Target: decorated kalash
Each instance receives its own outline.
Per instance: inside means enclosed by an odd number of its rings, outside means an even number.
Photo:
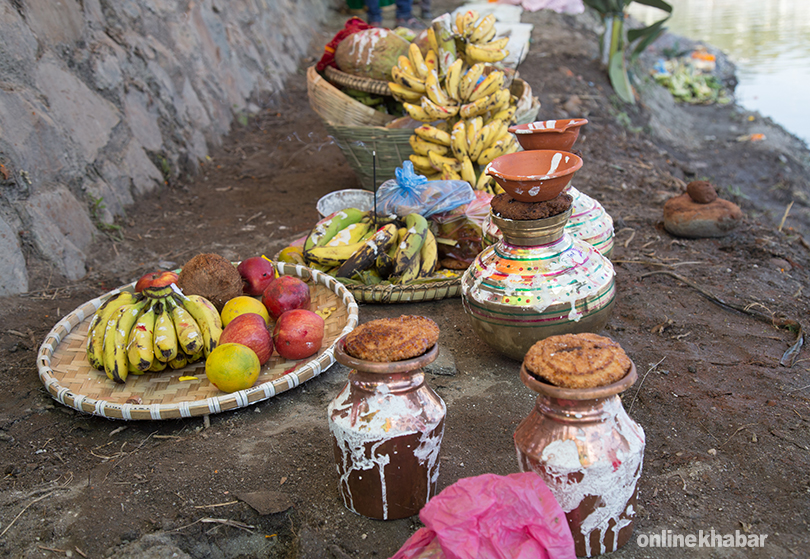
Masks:
[[[390,520],[419,516],[427,526],[407,541],[396,558],[441,557],[442,526],[430,521],[442,517],[447,527],[489,525],[485,515],[469,523],[471,508],[454,503],[458,483],[473,502],[498,502],[492,509],[527,514],[514,542],[492,541],[493,549],[515,544],[524,556],[588,557],[616,550],[632,535],[645,442],[644,430],[628,416],[618,395],[636,382],[636,367],[616,342],[597,334],[609,319],[615,297],[612,220],[602,206],[571,183],[584,161],[573,148],[586,119],[537,120],[539,104],[513,70],[495,65],[509,56],[506,37],[498,38],[494,16],[464,9],[435,19],[419,42],[350,21],[339,43],[330,44],[339,62],[371,60],[389,96],[383,106],[399,108],[393,129],[373,126],[380,139],[392,130],[406,139],[394,172],[380,166],[383,182],[378,186],[376,151],[367,162],[374,178],[369,189],[334,192],[316,205],[322,217],[304,236],[270,257],[251,255],[236,263],[215,254],[197,254],[176,271],[156,271],[85,304],[57,324],[39,351],[39,376],[55,400],[82,412],[115,419],[150,420],[203,416],[246,407],[297,387],[340,362],[348,371],[346,380],[322,412],[331,438],[338,494],[349,511],[375,519]],[[511,476],[486,475],[459,480],[437,495],[447,404],[427,383],[424,369],[439,356],[439,326],[429,316],[407,315],[361,322],[357,303],[411,303],[458,297],[476,336],[515,361],[515,372],[538,399],[513,436],[518,461]],[[553,542],[517,540],[554,532]],[[399,43],[400,55],[389,52]]]

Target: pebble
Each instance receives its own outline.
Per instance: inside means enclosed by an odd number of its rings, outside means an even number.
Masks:
[[[679,237],[692,238],[721,237],[728,235],[740,224],[742,216],[739,206],[727,200],[718,198],[708,203],[699,203],[694,201],[689,194],[682,194],[667,201],[664,206],[664,227],[671,234]]]
[[[686,188],[686,192],[693,201],[700,204],[708,204],[716,200],[718,197],[717,193],[713,185],[707,181],[691,181]]]

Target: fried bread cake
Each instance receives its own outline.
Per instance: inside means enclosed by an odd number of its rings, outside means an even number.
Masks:
[[[622,348],[615,342],[609,338],[590,333],[580,333],[551,336],[534,344],[527,353],[524,359],[524,366],[529,373],[540,379],[562,388],[592,388],[613,383],[624,377],[631,369],[631,362]]]
[[[435,322],[427,317],[410,315],[403,315],[397,318],[378,319],[360,325],[347,335],[345,343],[345,349],[346,353],[356,358],[369,361],[384,362],[391,362],[400,361],[420,356],[437,343],[439,334],[439,329]]]

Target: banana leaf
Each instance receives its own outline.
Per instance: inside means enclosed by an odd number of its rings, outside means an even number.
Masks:
[[[629,104],[635,104],[635,99],[632,87],[629,81],[624,54],[622,51],[617,51],[611,57],[608,69],[609,76],[612,86],[621,100]]]

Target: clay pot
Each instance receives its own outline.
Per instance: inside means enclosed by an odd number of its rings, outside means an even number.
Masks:
[[[588,123],[587,119],[581,118],[541,121],[511,126],[508,130],[515,135],[524,150],[541,150],[548,149],[552,150],[569,151],[578,138],[582,126]]]
[[[501,155],[487,165],[485,172],[494,178],[504,191],[516,200],[526,202],[539,202],[551,200],[557,196],[568,186],[576,171],[580,169],[583,163],[579,156],[565,151],[545,150],[533,150]]]

